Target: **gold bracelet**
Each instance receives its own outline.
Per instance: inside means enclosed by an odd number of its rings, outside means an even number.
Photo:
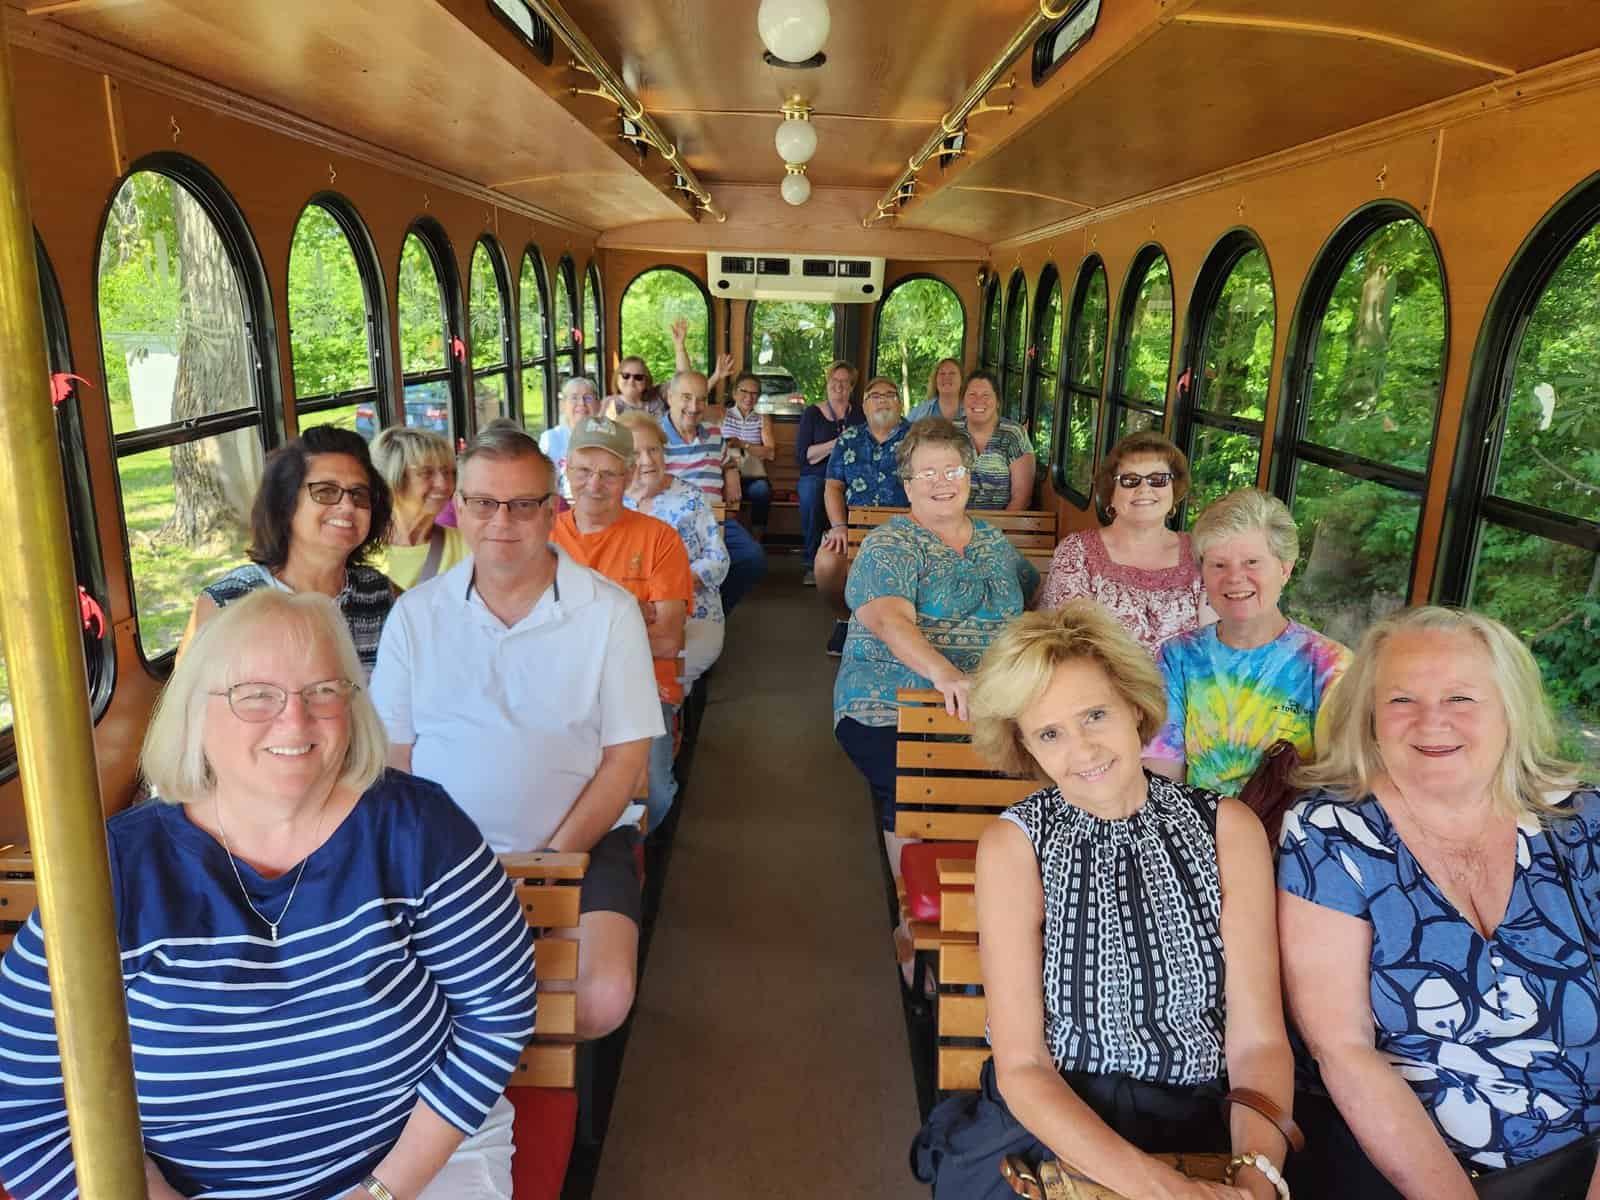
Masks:
[[[362,1182],[361,1186],[376,1200],[396,1200],[394,1194],[379,1180],[373,1175],[369,1175]]]

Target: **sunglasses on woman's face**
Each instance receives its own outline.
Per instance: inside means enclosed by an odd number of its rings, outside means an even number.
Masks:
[[[642,373],[620,372],[621,379],[625,381],[637,381],[642,382],[647,381],[648,376]]]
[[[1136,489],[1143,483],[1147,483],[1154,488],[1165,488],[1171,483],[1173,476],[1172,472],[1159,471],[1143,475],[1132,473],[1124,473],[1116,476],[1116,481],[1122,488],[1130,490]]]

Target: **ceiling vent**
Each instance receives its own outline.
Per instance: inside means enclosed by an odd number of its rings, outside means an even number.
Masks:
[[[885,262],[884,258],[764,252],[746,253],[708,253],[708,283],[711,296],[732,299],[816,301],[831,303],[874,303],[882,297]]]

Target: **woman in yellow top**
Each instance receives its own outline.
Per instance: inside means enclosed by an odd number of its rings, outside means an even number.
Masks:
[[[393,512],[385,545],[373,563],[402,588],[410,588],[451,568],[470,554],[457,528],[438,525],[435,520],[453,494],[456,476],[455,460],[448,439],[433,431],[401,426],[385,428],[371,444],[372,463],[389,484],[393,498]]]

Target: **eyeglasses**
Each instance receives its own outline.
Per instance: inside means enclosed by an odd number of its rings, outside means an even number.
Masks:
[[[644,382],[648,380],[648,376],[642,373],[620,372],[620,378],[625,381],[635,381]]]
[[[1116,476],[1116,480],[1120,487],[1130,490],[1137,488],[1143,483],[1147,483],[1154,488],[1165,488],[1170,484],[1173,478],[1173,472],[1159,471],[1143,475],[1132,473],[1124,473]]]
[[[584,487],[597,478],[605,485],[614,485],[626,479],[628,473],[624,471],[606,470],[600,470],[585,468],[570,468],[567,473],[568,480],[575,487]]]
[[[312,683],[301,689],[290,691],[274,684],[262,682],[246,682],[233,685],[223,691],[210,691],[209,695],[226,697],[229,708],[235,717],[247,723],[264,723],[273,720],[285,710],[290,695],[299,695],[309,715],[315,718],[329,718],[341,715],[347,711],[352,694],[359,689],[351,680],[340,678]]]
[[[579,394],[568,396],[568,402],[575,406],[581,404],[594,405],[598,403],[598,398],[592,391]]]
[[[952,482],[966,477],[969,473],[969,469],[965,465],[947,468],[942,470],[930,468],[908,474],[903,477],[909,481],[913,480],[925,483],[931,483],[940,479]]]
[[[888,392],[880,391],[867,394],[864,399],[868,401],[875,400],[882,400],[895,401],[900,398],[898,392]]]
[[[473,516],[487,521],[493,519],[501,506],[505,507],[513,519],[524,522],[533,520],[541,508],[554,493],[548,492],[539,497],[521,497],[508,500],[501,500],[493,497],[460,495],[462,507]]]
[[[304,485],[314,502],[324,506],[334,506],[340,503],[344,496],[348,496],[355,507],[369,510],[372,506],[372,491],[368,486],[360,485],[346,488],[335,482],[329,481],[313,481]]]

